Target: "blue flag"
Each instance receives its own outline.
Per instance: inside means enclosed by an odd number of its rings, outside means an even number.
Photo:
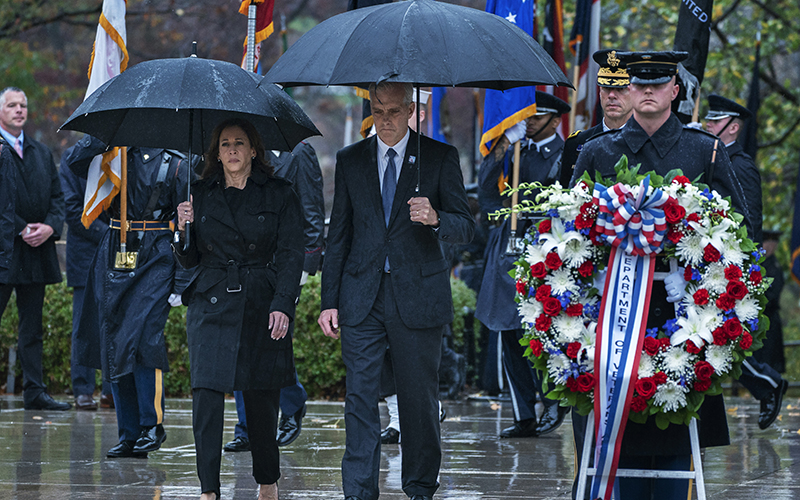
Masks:
[[[441,87],[432,87],[431,92],[431,114],[429,122],[429,136],[433,139],[442,142],[447,143],[441,122],[440,111],[441,103],[446,93],[446,89]]]
[[[791,238],[791,277],[800,285],[800,172],[797,179],[797,189],[795,195],[795,202]]]
[[[489,89],[485,92],[483,129],[480,145],[481,154],[486,156],[506,130],[521,121],[535,114],[535,87],[521,87],[508,90],[503,92]],[[528,34],[533,35],[535,12],[535,0],[487,0],[486,11],[500,16],[515,24]],[[502,61],[491,61],[497,63]]]

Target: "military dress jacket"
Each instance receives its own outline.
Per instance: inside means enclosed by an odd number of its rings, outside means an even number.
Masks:
[[[228,194],[241,196],[239,207],[232,210],[226,198],[225,177],[221,174],[195,182],[192,189],[193,197],[194,222],[191,226],[190,247],[185,254],[179,244],[175,249],[179,262],[186,268],[197,266],[197,272],[181,297],[187,306],[187,328],[193,388],[205,388],[223,392],[256,389],[277,389],[294,383],[292,341],[289,335],[278,341],[272,340],[268,325],[270,312],[279,311],[293,319],[303,264],[302,209],[298,198],[288,182],[254,169],[243,190]]]
[[[650,138],[633,117],[621,128],[599,134],[585,144],[578,160],[571,184],[575,183],[585,171],[593,177],[596,171],[608,179],[614,179],[614,166],[623,154],[627,156],[630,167],[641,163],[640,172],[653,171],[663,176],[672,169],[680,168],[690,180],[700,177],[700,182],[708,182],[708,175],[712,176],[711,187],[725,196],[730,195],[734,208],[744,215],[749,230],[752,226],[741,186],[724,147],[716,137],[704,131],[682,125],[674,113]],[[659,430],[651,417],[645,424],[627,423],[622,448],[622,455],[689,455],[691,451],[687,426],[671,425],[665,430]],[[723,396],[707,396],[699,412],[698,428],[701,447],[726,445],[730,443]],[[648,328],[663,326],[666,321],[675,316],[673,304],[667,302],[663,283],[655,282],[653,286],[647,324]],[[663,271],[661,261],[657,260],[656,271]]]
[[[108,227],[105,231],[90,266],[78,333],[83,349],[77,356],[80,364],[101,369],[108,380],[115,381],[140,366],[168,371],[169,365],[164,329],[171,306],[167,300],[172,292],[180,292],[176,287],[177,264],[171,250],[172,233],[168,227],[178,203],[185,199],[191,170],[187,157],[178,152],[156,148],[128,147],[128,193],[127,216],[129,221],[161,221],[167,226],[165,230],[128,232],[127,252],[136,252],[137,260],[135,269],[115,269],[115,258],[120,249],[120,230]],[[86,178],[92,158],[107,149],[102,142],[90,136],[84,136],[62,161],[79,177]],[[108,211],[111,218],[120,218],[120,201],[117,195]]]
[[[750,220],[753,227],[752,236],[753,241],[760,244],[763,242],[762,225],[762,201],[761,178],[760,173],[752,158],[745,152],[739,142],[736,141],[726,147],[734,171],[741,184],[750,215]]]
[[[485,252],[485,269],[476,306],[475,317],[490,329],[496,331],[522,329],[522,324],[514,298],[516,293],[515,280],[508,274],[518,257],[506,254],[507,243],[510,235],[510,219],[506,219],[499,227],[490,230]],[[559,177],[558,167],[565,142],[557,135],[552,141],[544,145],[539,152],[533,144],[530,148],[523,148],[520,157],[520,183],[539,181],[546,185],[554,183]],[[489,212],[500,208],[503,199],[509,197],[499,195],[497,180],[503,169],[504,159],[497,160],[492,152],[485,158],[480,168],[479,179],[479,194],[481,207]],[[518,221],[518,235],[522,235],[523,221]],[[509,151],[513,153],[513,147],[509,147]]]
[[[586,130],[575,132],[566,139],[561,160],[560,184],[564,187],[569,186],[577,161],[579,155],[583,148],[583,146],[586,142],[604,131],[603,124],[601,123]]]

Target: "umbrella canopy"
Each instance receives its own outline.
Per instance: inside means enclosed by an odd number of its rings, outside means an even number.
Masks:
[[[279,83],[285,86],[314,85],[352,85],[364,88],[379,81],[414,83],[419,86],[462,86],[503,90],[520,86],[539,85],[573,86],[553,60],[532,37],[504,18],[476,9],[429,0],[410,0],[358,9],[337,15],[312,28],[286,51],[265,76],[265,81]]]
[[[290,151],[302,140],[313,135],[321,135],[313,123],[291,97],[275,85],[260,82],[261,78],[231,63],[192,56],[185,58],[151,60],[140,63],[108,81],[89,96],[60,128],[91,134],[110,146],[131,146],[156,147],[198,152],[206,148],[214,127],[223,120],[234,117],[247,119],[256,126],[267,149]]]

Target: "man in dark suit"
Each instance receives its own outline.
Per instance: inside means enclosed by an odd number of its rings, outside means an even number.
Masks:
[[[566,411],[566,407],[559,407],[558,402],[544,397],[541,378],[524,356],[525,350],[520,344],[524,331],[514,298],[516,293],[515,280],[507,273],[514,268],[518,256],[506,251],[511,232],[509,219],[500,219],[489,234],[485,256],[486,265],[476,306],[475,317],[491,330],[499,332],[502,344],[502,360],[510,388],[515,423],[501,431],[500,438],[519,438],[534,437],[554,431],[563,421]],[[571,111],[568,104],[552,95],[536,91],[536,114],[506,132],[482,162],[479,173],[479,198],[482,210],[489,214],[510,202],[509,197],[500,194],[499,178],[503,175],[505,165],[510,163],[514,149],[512,144],[522,139],[519,167],[519,183],[539,182],[548,186],[559,179],[559,168],[564,142],[556,133],[563,115]],[[538,419],[535,408],[537,395],[545,407]],[[525,137],[513,133],[518,126]],[[521,235],[522,223],[517,228],[517,235]],[[524,197],[533,200],[536,193]]]
[[[42,328],[42,310],[46,285],[60,282],[62,278],[56,252],[55,241],[59,238],[64,222],[64,199],[58,174],[50,149],[22,132],[27,119],[27,97],[21,89],[10,87],[0,92],[0,134],[11,147],[16,180],[15,200],[16,212],[14,224],[15,236],[8,277],[0,286],[0,311],[4,310],[14,290],[20,319],[18,350],[24,378],[23,400],[25,409],[54,410],[68,410],[72,405],[53,400],[46,392],[42,370],[43,335]]]
[[[346,448],[342,463],[343,489],[346,500],[375,500],[379,497],[380,433],[379,397],[381,369],[387,345],[391,348],[401,427],[409,431],[403,439],[402,476],[403,491],[414,500],[431,499],[438,486],[437,478],[441,460],[440,435],[438,415],[438,372],[443,326],[453,320],[448,264],[438,242],[467,243],[475,232],[455,148],[421,136],[417,151],[417,134],[410,131],[407,123],[414,110],[411,84],[383,83],[371,89],[371,104],[377,135],[342,149],[337,155],[334,201],[322,276],[322,310],[318,322],[326,336],[338,339],[341,325],[342,355],[347,371],[347,391],[345,411]]]
[[[709,110],[705,118],[707,131],[718,136],[725,145],[733,167],[741,183],[748,202],[753,226],[753,241],[763,244],[762,223],[762,194],[760,173],[752,158],[744,150],[737,140],[747,120],[753,115],[748,109],[731,100],[712,93],[708,98]],[[788,383],[775,368],[753,356],[744,361],[740,381],[760,403],[759,428],[766,429],[773,423],[779,414],[782,404],[782,399],[788,388]]]

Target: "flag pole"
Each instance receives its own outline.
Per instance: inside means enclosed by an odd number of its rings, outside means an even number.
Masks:
[[[506,255],[520,255],[523,249],[522,244],[522,238],[517,236],[517,227],[518,219],[517,212],[512,210],[510,224],[510,232],[506,250]],[[519,186],[520,159],[521,147],[521,141],[517,141],[514,146],[514,150],[512,170],[512,187],[514,190],[512,194],[511,204],[512,208],[517,205],[519,198],[519,194],[517,190]]]
[[[569,128],[571,133],[575,130],[575,126],[577,107],[577,101],[579,89],[580,66],[581,40],[579,37],[576,41],[575,50],[575,57],[573,67],[573,85],[574,89],[572,93],[570,114],[569,115]]]
[[[257,7],[252,1],[248,7],[248,17],[247,40],[247,50],[245,60],[245,69],[248,71],[254,71],[255,49],[256,16]]]

